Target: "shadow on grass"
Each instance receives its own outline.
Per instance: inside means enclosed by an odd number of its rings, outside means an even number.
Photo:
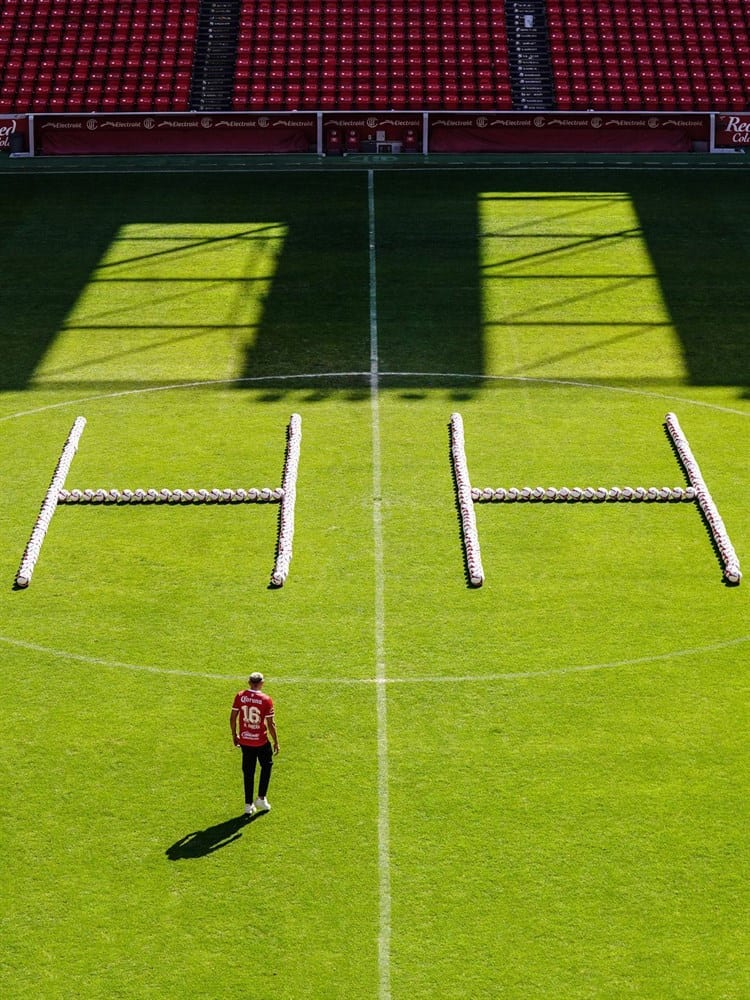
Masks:
[[[252,817],[243,814],[201,830],[196,830],[182,837],[165,850],[165,854],[168,860],[175,861],[201,858],[228,846],[242,837],[242,829],[266,813],[259,813]]]
[[[118,176],[14,177],[0,242],[4,279],[0,284],[0,391],[27,389],[81,300],[114,265],[103,259],[129,224],[187,227],[175,245],[143,256],[150,269],[131,277],[135,305],[167,280],[176,283],[168,299],[181,296],[180,283],[223,281],[233,317],[245,315],[253,301],[258,277],[252,273],[215,276],[199,260],[222,240],[247,235],[249,224],[284,228],[283,247],[261,278],[270,284],[252,334],[240,346],[238,390],[265,379],[290,379],[268,388],[269,402],[299,388],[294,376],[321,377],[306,402],[322,401],[343,387],[362,399],[362,377],[369,371],[372,333],[377,330],[378,367],[397,377],[407,399],[420,398],[436,385],[470,399],[493,364],[487,355],[487,289],[508,280],[520,281],[511,242],[517,236],[538,241],[535,261],[549,260],[552,277],[560,272],[560,258],[597,243],[643,242],[649,253],[691,384],[738,386],[743,393],[750,384],[750,336],[747,331],[746,220],[750,215],[750,190],[743,175],[712,181],[703,174],[660,175],[562,171],[533,181],[526,172],[462,172],[376,175],[374,218],[369,218],[366,175],[256,174],[223,180],[220,195],[208,198],[206,177],[200,173],[178,177]],[[134,325],[104,311],[102,324],[77,329],[97,363],[90,374],[82,358],[41,380],[44,387],[108,392],[149,386],[143,359],[204,335],[209,355],[214,335],[240,336],[246,324],[185,327],[180,322],[141,326],[133,307]],[[637,229],[609,231],[606,219],[581,234],[581,214],[589,203],[613,197],[630,196],[638,221]],[[591,347],[564,346],[556,338],[548,351],[535,349],[536,365],[561,364]],[[237,225],[235,236],[188,240],[191,225]],[[561,204],[551,233],[549,212],[540,211],[539,225],[524,204],[551,196]],[[494,230],[478,208],[487,199],[509,203]],[[496,239],[509,257],[487,263],[481,256],[485,238]],[[502,320],[510,344],[530,321],[512,313]],[[637,315],[627,333],[615,330],[606,349],[643,331]],[[560,302],[552,326],[581,325],[565,315],[570,303]],[[525,277],[544,289],[545,277],[533,272]],[[575,302],[591,297],[583,273],[583,290]]]
[[[232,336],[239,351],[236,388],[242,391],[272,379],[266,398],[272,402],[301,387],[310,389],[305,402],[314,403],[348,390],[353,401],[367,398],[374,302],[371,297],[367,187],[365,174],[335,177],[258,175],[226,182],[219,198],[206,199],[205,179],[198,175],[172,178],[67,176],[60,183],[37,177],[14,178],[13,210],[0,236],[0,258],[7,269],[0,287],[0,391],[18,391],[37,383],[49,389],[115,392],[194,380],[189,374],[151,376],[149,364],[155,352],[171,352],[179,359],[181,346],[203,337],[209,358],[214,338]],[[380,368],[412,372],[403,379],[406,390],[425,391],[433,386],[420,372],[462,373],[457,386],[465,393],[471,388],[471,374],[483,371],[482,329],[479,308],[478,238],[474,191],[451,187],[436,209],[432,204],[441,187],[433,183],[425,191],[410,184],[383,192],[377,220],[380,226],[378,320],[382,338]],[[230,237],[204,237],[198,228],[209,224],[237,226],[231,238],[246,237],[265,221],[284,230],[278,255],[263,274],[211,274],[211,249]],[[199,283],[223,283],[231,315],[206,324],[154,319],[152,298],[170,281],[169,304]],[[63,357],[56,368],[38,375],[56,340],[73,328],[83,346],[81,356]],[[160,239],[159,249],[124,257],[132,224],[148,228],[137,239]],[[260,278],[269,282],[256,323],[239,322],[253,310]],[[246,268],[265,250],[262,237],[248,242]],[[109,312],[102,297],[110,286],[119,296]],[[138,315],[138,302],[150,303],[149,319]],[[170,238],[162,228],[177,225],[185,230]],[[440,210],[440,230],[435,233],[435,210]]]

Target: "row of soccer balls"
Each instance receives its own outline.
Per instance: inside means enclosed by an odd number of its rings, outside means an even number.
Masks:
[[[284,502],[280,505],[279,518],[279,527],[276,559],[271,578],[271,586],[282,587],[288,575],[293,552],[294,523],[296,499],[296,488],[301,448],[301,416],[293,412],[287,430],[287,444],[282,475],[282,492]]]
[[[695,501],[697,495],[694,487],[656,488],[632,487],[566,488],[522,487],[524,488],[496,489],[488,488],[482,489],[472,488],[471,492],[472,500],[476,502],[550,502],[605,501],[644,502]]]
[[[249,489],[196,489],[179,490],[164,489],[108,490],[101,489],[69,490],[61,489],[58,494],[58,504],[140,504],[165,504],[238,503],[270,503],[279,502],[283,496],[283,489],[279,488]]]

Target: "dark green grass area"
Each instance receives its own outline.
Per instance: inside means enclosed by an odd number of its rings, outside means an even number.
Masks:
[[[3,174],[7,223],[0,237],[0,350],[0,646],[3,662],[1,995],[16,998],[226,998],[297,1000],[497,1000],[745,1000],[750,993],[748,900],[749,656],[747,583],[729,588],[696,507],[688,504],[481,504],[476,509],[486,581],[479,591],[467,587],[449,458],[449,415],[462,413],[474,486],[677,486],[685,481],[662,426],[666,411],[676,411],[741,559],[750,559],[747,288],[750,200],[743,172],[560,171],[473,171],[44,176]],[[285,587],[268,588],[278,531],[277,506],[61,507],[56,513],[29,589],[13,591],[14,574],[65,437],[79,412],[88,421],[66,485],[70,488],[279,486],[290,413],[303,417],[294,555]],[[270,814],[244,824],[239,756],[229,743],[231,698],[252,669],[263,669],[276,704],[282,751],[273,768]]]

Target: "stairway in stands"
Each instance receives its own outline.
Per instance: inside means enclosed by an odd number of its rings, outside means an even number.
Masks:
[[[190,109],[197,111],[221,111],[231,107],[236,59],[241,0],[201,0],[198,30],[190,93]]]
[[[544,0],[505,0],[505,14],[511,89],[514,110],[526,111],[551,109],[555,107],[553,77],[546,17],[546,8]]]

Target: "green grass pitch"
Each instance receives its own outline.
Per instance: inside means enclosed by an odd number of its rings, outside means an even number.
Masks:
[[[486,585],[467,588],[449,459],[449,414],[462,413],[474,486],[676,486],[685,483],[662,427],[666,411],[676,411],[742,561],[750,561],[749,189],[744,173],[572,170],[79,176],[4,175],[0,300],[0,631],[3,753],[0,990],[5,998],[335,1000],[745,1000],[750,994],[748,783],[750,772],[748,585],[728,588],[696,507],[686,504],[478,505]],[[279,486],[289,414],[302,414],[302,443],[294,553],[287,585],[269,590],[277,527],[277,507],[61,507],[55,514],[30,587],[14,592],[13,577],[66,435],[78,413],[88,420],[67,488]],[[241,770],[227,727],[231,699],[252,669],[263,669],[276,704],[281,747],[269,794],[271,814],[242,825]]]

